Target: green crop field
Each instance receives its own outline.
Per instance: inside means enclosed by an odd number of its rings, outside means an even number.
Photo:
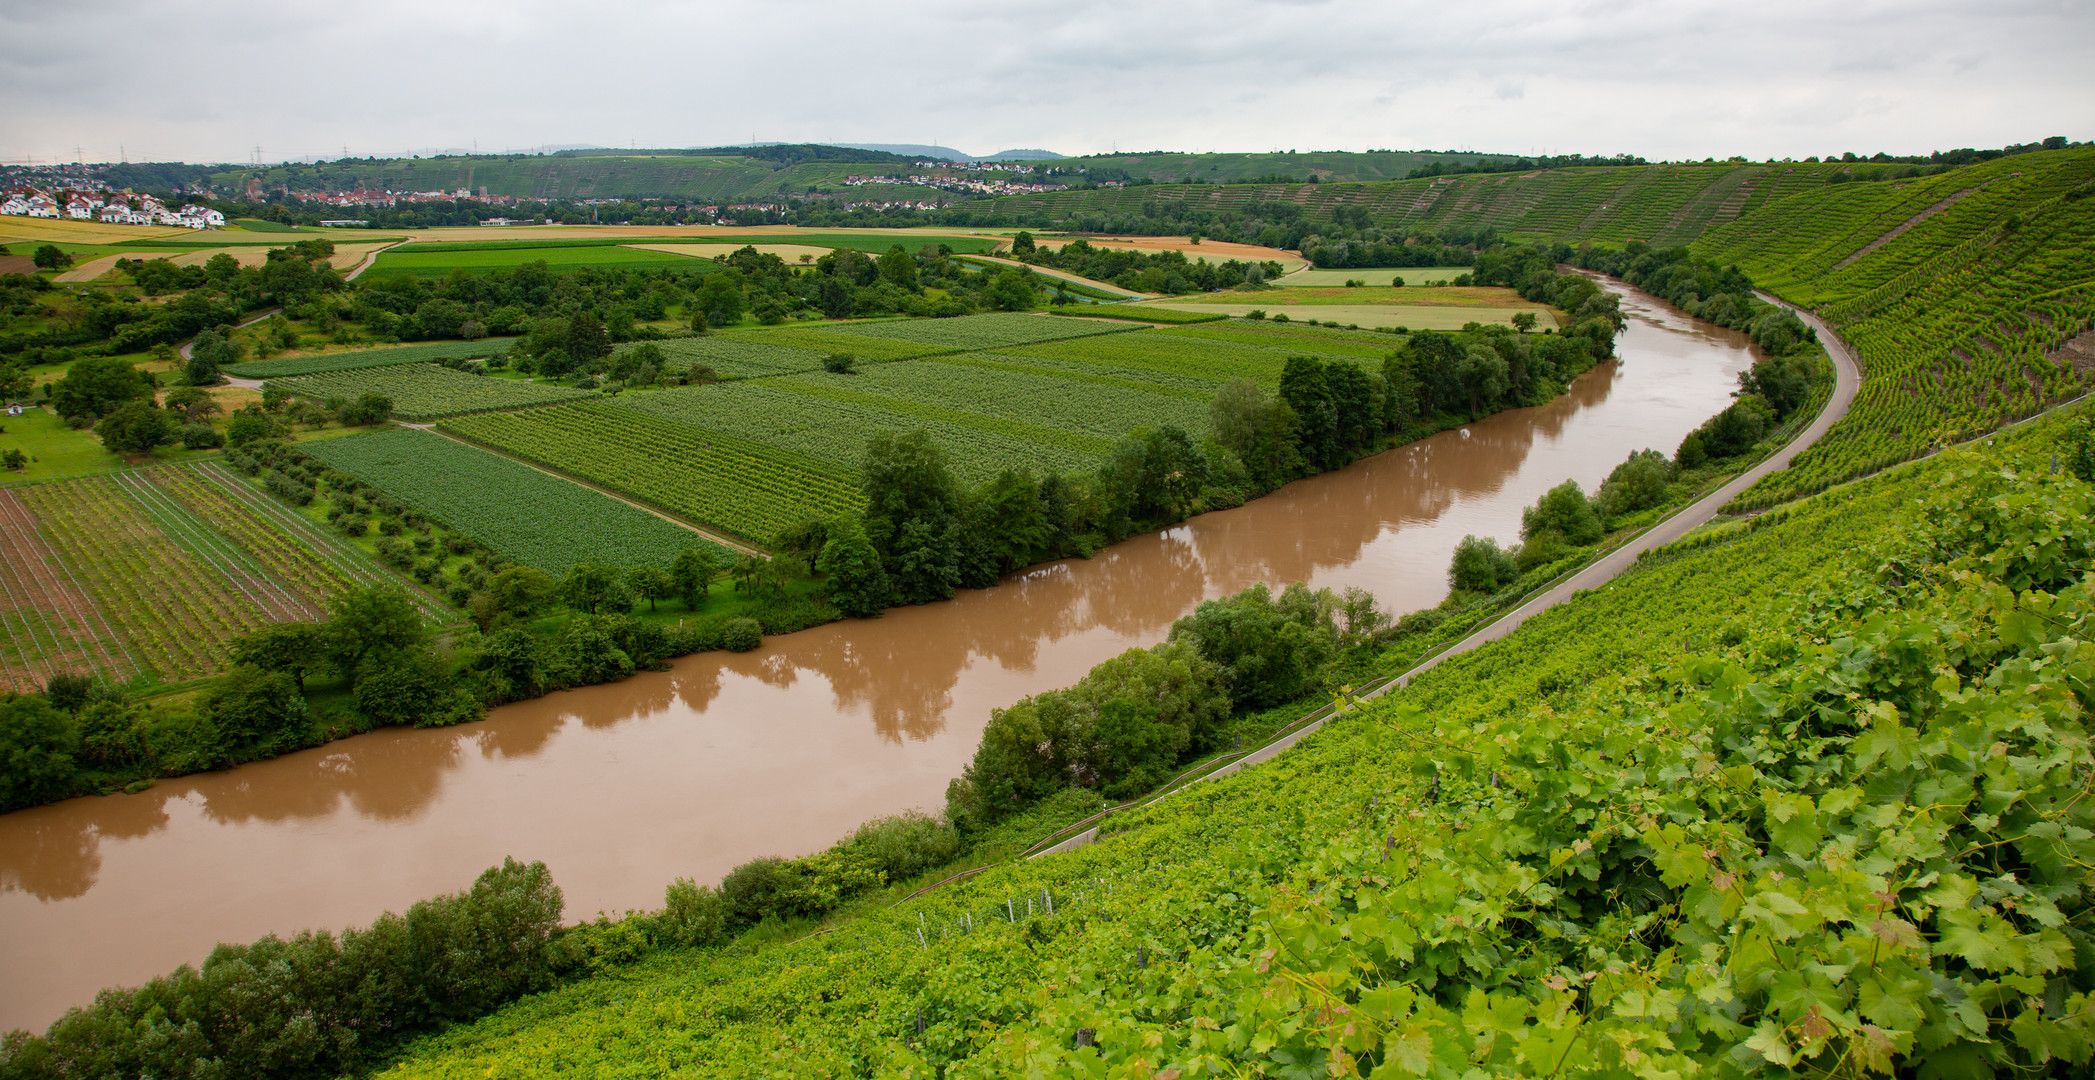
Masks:
[[[872,435],[924,429],[949,453],[956,473],[976,483],[1010,467],[1068,471],[1093,467],[1106,446],[1094,439],[927,405],[796,380],[768,379],[710,387],[699,387],[618,399],[620,409],[672,421],[698,437],[716,433],[785,449],[823,462],[824,471],[839,478],[855,474]],[[621,421],[617,413],[601,416],[599,422],[615,428]],[[1052,437],[1060,446],[1037,440]]]
[[[583,560],[598,559],[622,566],[665,565],[685,548],[701,547],[724,559],[730,553],[693,532],[584,487],[477,448],[428,432],[398,429],[312,443],[304,448],[310,456],[374,485],[459,532],[469,535],[509,558],[557,575]]]
[[[482,358],[506,352],[515,338],[488,338],[469,342],[439,342],[375,349],[359,350],[244,362],[229,369],[229,373],[237,377],[262,379],[297,376],[430,361],[451,358]]]
[[[1049,315],[1169,324],[1188,324],[1217,321],[1228,318],[1227,314],[1176,310],[1121,304],[1101,304],[1097,305],[1071,305],[1050,310]]]
[[[45,576],[65,582],[75,598],[92,598],[92,613],[81,620],[97,630],[118,677],[146,671],[167,682],[209,675],[222,667],[225,647],[231,638],[302,610],[295,600],[282,594],[266,573],[258,571],[208,525],[153,486],[130,474],[24,486],[11,491],[19,506],[33,516],[47,547]]]
[[[472,244],[467,251],[421,251],[411,247],[384,251],[364,277],[373,281],[397,276],[444,277],[460,269],[467,272],[512,269],[530,263],[543,261],[556,270],[591,268],[660,268],[672,266],[693,273],[711,272],[719,267],[710,261],[668,253],[621,246],[565,246],[506,249],[486,249]]]
[[[770,343],[761,339],[771,334],[764,331],[717,333],[652,343],[665,355],[671,368],[680,371],[698,365],[709,366],[724,378],[746,378],[818,370],[829,353],[821,350]]]
[[[982,350],[1119,332],[1132,328],[1109,325],[1063,322],[1031,314],[1001,313],[942,319],[857,323],[841,325],[828,332],[842,336],[880,338],[954,350]]]
[[[1237,377],[1251,378],[1270,390],[1276,387],[1287,356],[1317,351],[1283,342],[1265,344],[1255,333],[1239,336],[1239,320],[1227,323],[1147,330],[1138,333],[1074,341],[1052,342],[998,351],[997,356],[1062,360],[1078,364],[1208,380],[1217,385]]]
[[[303,398],[322,402],[334,398],[353,399],[364,393],[380,393],[392,399],[395,416],[415,422],[449,416],[534,406],[598,396],[594,391],[482,376],[427,363],[354,369],[271,381],[269,385],[280,386]]]
[[[769,542],[779,531],[813,517],[829,518],[856,511],[863,504],[854,470],[763,443],[689,425],[610,403],[588,403],[459,418],[443,422],[445,430],[633,495],[699,523],[716,527],[759,543]],[[666,392],[637,399],[670,397]]]

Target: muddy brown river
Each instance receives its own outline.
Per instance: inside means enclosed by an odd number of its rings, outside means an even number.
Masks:
[[[1516,541],[1522,507],[1568,477],[1591,489],[1634,449],[1665,450],[1725,405],[1751,355],[1743,336],[1690,320],[1647,296],[1626,292],[1622,359],[1595,369],[1552,404],[1503,414],[1289,486],[1253,504],[1122,543],[1090,559],[1050,564],[953,600],[769,640],[756,653],[689,656],[667,671],[496,709],[484,723],[437,731],[387,730],[226,772],[162,782],[142,794],[79,799],[0,817],[0,1028],[41,1028],[106,985],[134,983],[204,957],[215,942],[366,923],[421,897],[461,888],[505,855],[547,862],[566,895],[569,918],[660,904],[664,885],[679,875],[709,882],[751,857],[822,849],[866,819],[914,807],[939,810],[946,785],[970,757],[990,711],[1032,693],[1072,683],[1093,665],[1132,646],[1152,644],[1200,601],[1262,582],[1366,587],[1398,613],[1438,603],[1453,546],[1469,532]]]

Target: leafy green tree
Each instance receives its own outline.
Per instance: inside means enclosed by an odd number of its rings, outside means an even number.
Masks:
[[[0,361],[0,403],[22,399],[28,396],[33,386],[34,378],[30,372],[27,364],[19,358]]]
[[[899,245],[895,245],[878,260],[881,278],[899,288],[913,292],[920,288],[917,261]]]
[[[330,649],[328,627],[318,623],[289,622],[270,624],[232,640],[229,652],[234,663],[251,665],[264,672],[281,672],[291,677],[299,693],[303,694],[305,677],[327,666]]]
[[[326,626],[329,660],[344,677],[354,677],[373,653],[418,649],[427,635],[420,615],[402,587],[387,585],[350,586],[329,603],[330,618]]]
[[[944,454],[923,430],[903,434],[879,433],[869,440],[863,471],[866,497],[865,534],[880,554],[900,602],[917,603],[949,598],[960,582],[960,531],[966,500]]]
[[[730,327],[740,322],[746,309],[742,278],[739,272],[728,271],[708,275],[695,293],[693,303],[699,312],[704,315],[707,325],[714,328]]]
[[[974,505],[974,520],[968,529],[991,564],[989,571],[992,578],[1028,566],[1051,553],[1055,537],[1040,487],[1029,472],[1006,469],[984,487]]]
[[[1634,513],[1660,504],[1665,501],[1667,484],[1670,477],[1670,466],[1665,456],[1656,450],[1646,449],[1631,453],[1627,460],[1612,471],[1595,496],[1595,510],[1608,518]]]
[[[250,405],[238,409],[227,421],[225,432],[228,443],[236,448],[252,442],[274,438],[279,434],[279,425],[258,406]]]
[[[268,383],[263,386],[261,404],[264,410],[271,413],[279,412],[292,401],[293,395],[289,389],[276,383]]]
[[[595,613],[601,608],[613,608],[622,596],[626,601],[623,611],[631,607],[631,597],[617,568],[603,561],[589,560],[573,565],[559,582],[559,598],[576,612]]]
[[[1313,592],[1301,583],[1294,583],[1276,601],[1263,583],[1229,598],[1206,601],[1172,626],[1169,640],[1189,643],[1203,658],[1223,669],[1234,704],[1240,709],[1261,709],[1298,699],[1310,691],[1315,676],[1336,652],[1340,634],[1333,615],[1339,600],[1327,590]]]
[[[76,773],[74,734],[68,717],[39,695],[0,695],[0,812],[49,802],[64,796],[71,788]]]
[[[1218,443],[1236,455],[1261,487],[1270,488],[1297,474],[1302,466],[1293,410],[1284,401],[1268,399],[1254,381],[1241,378],[1224,384],[1211,405],[1211,415]]]
[[[337,412],[338,422],[345,426],[364,426],[384,423],[392,416],[394,404],[390,397],[380,393],[366,391],[352,401],[344,404]]]
[[[53,244],[45,244],[36,248],[32,256],[33,264],[40,269],[61,269],[71,265],[73,261],[71,256]]]
[[[204,420],[222,410],[208,390],[196,385],[189,385],[170,390],[162,399],[162,406],[169,410],[179,410],[187,420],[194,422]]]
[[[773,539],[772,548],[781,555],[789,555],[803,560],[810,573],[814,572],[814,565],[817,557],[825,545],[834,526],[830,521],[820,518],[807,518],[783,530]]]
[[[998,311],[1024,311],[1033,309],[1038,298],[1031,271],[1008,267],[997,272],[987,290],[988,299]]]
[[[1021,255],[1033,253],[1036,249],[1035,237],[1028,231],[1022,230],[1015,234],[1012,240],[1011,251],[1013,255]]]
[[[242,663],[218,678],[200,699],[201,710],[210,720],[225,748],[236,755],[293,747],[305,742],[309,720],[308,705],[289,673],[265,671]]]
[[[627,588],[637,597],[648,601],[650,612],[658,610],[658,600],[676,594],[676,583],[668,573],[659,567],[639,566],[628,571],[626,579]]]
[[[60,416],[68,418],[100,418],[126,402],[152,398],[155,391],[152,375],[134,368],[130,362],[113,357],[87,357],[72,362],[68,367],[66,375],[51,385],[52,406]]]
[[[1537,316],[1531,311],[1521,311],[1513,315],[1510,321],[1512,326],[1520,333],[1525,334],[1533,330],[1537,324]]]
[[[174,416],[154,406],[149,399],[134,399],[119,406],[96,423],[95,431],[107,449],[115,453],[131,455],[148,454],[155,448],[171,441],[180,429]]]
[[[1569,544],[1580,546],[1596,543],[1603,535],[1602,523],[1592,504],[1576,481],[1568,480],[1546,492],[1534,506],[1523,509],[1521,534],[1524,541],[1531,540],[1544,533],[1554,533]]]
[[[815,570],[824,577],[824,587],[832,602],[847,615],[862,617],[877,615],[888,603],[891,586],[879,555],[858,523],[849,523],[833,530],[816,561]]]
[[[1520,571],[1513,557],[1502,549],[1493,538],[1469,535],[1459,542],[1452,557],[1449,572],[1449,586],[1457,592],[1492,593],[1518,580]]]
[[[210,329],[198,334],[190,349],[190,356],[185,368],[185,381],[192,386],[214,385],[222,381],[222,370],[241,361],[245,351],[241,343],[220,330]]]
[[[9,448],[0,454],[0,469],[17,472],[25,471],[29,460],[27,455],[22,450],[15,448]]]
[[[706,549],[690,547],[679,552],[669,568],[669,574],[675,584],[676,593],[687,610],[697,610],[704,602],[709,588],[720,570],[711,553]]]

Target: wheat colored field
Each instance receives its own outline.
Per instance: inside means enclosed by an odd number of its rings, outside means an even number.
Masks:
[[[187,251],[168,251],[164,250],[121,252],[96,258],[57,275],[54,280],[60,283],[81,283],[92,282],[114,269],[118,259],[168,259],[180,266],[201,266],[218,254],[230,255],[243,266],[261,266],[266,260],[268,247],[256,245],[241,246]],[[337,244],[334,255],[325,261],[343,273],[353,269],[371,252],[387,245],[381,244]],[[278,246],[288,246],[296,240],[288,239]]]
[[[1249,262],[1280,262],[1285,272],[1306,268],[1309,264],[1300,256],[1284,250],[1244,244],[1207,240],[1195,245],[1189,237],[1084,237],[1092,247],[1149,252],[1180,251],[1190,260],[1219,264],[1233,259]],[[1070,236],[1040,237],[1036,242],[1038,246],[1056,250],[1078,238]]]
[[[154,227],[119,225],[64,219],[45,219],[22,217],[0,218],[0,243],[26,242],[95,245],[169,239],[196,235],[195,231],[181,227]]]
[[[1410,267],[1404,268],[1336,269],[1305,269],[1288,274],[1272,283],[1284,286],[1343,286],[1348,280],[1359,280],[1370,286],[1388,286],[1394,277],[1402,277],[1408,285],[1415,285],[1446,281],[1471,272],[1470,267]]]
[[[1283,287],[1247,293],[1232,291],[1176,298],[1182,302],[1211,305],[1231,305],[1247,303],[1253,306],[1327,306],[1488,307],[1543,311],[1548,307],[1524,299],[1511,289],[1492,287],[1456,287],[1448,286],[1395,288],[1387,285],[1358,287]]]

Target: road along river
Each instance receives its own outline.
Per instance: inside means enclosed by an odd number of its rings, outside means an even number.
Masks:
[[[1498,415],[1293,485],[1251,504],[1119,544],[1091,559],[1049,564],[954,600],[770,639],[756,653],[688,656],[672,670],[496,709],[486,722],[438,731],[386,730],[225,772],[162,782],[142,794],[89,798],[0,816],[0,1028],[42,1027],[107,985],[130,984],[204,957],[215,942],[361,924],[422,897],[461,888],[505,855],[547,862],[566,895],[570,917],[660,904],[663,886],[679,875],[709,882],[756,855],[805,853],[828,845],[864,820],[909,808],[940,809],[946,784],[970,758],[990,710],[1075,680],[1100,660],[1158,640],[1200,601],[1260,583],[1366,587],[1397,613],[1438,603],[1453,547],[1467,533],[1516,540],[1522,508],[1568,477],[1591,489],[1631,452],[1648,446],[1670,453],[1685,434],[1725,406],[1752,354],[1744,336],[1700,323],[1614,283],[1630,319],[1614,361],[1593,370],[1551,404]]]

